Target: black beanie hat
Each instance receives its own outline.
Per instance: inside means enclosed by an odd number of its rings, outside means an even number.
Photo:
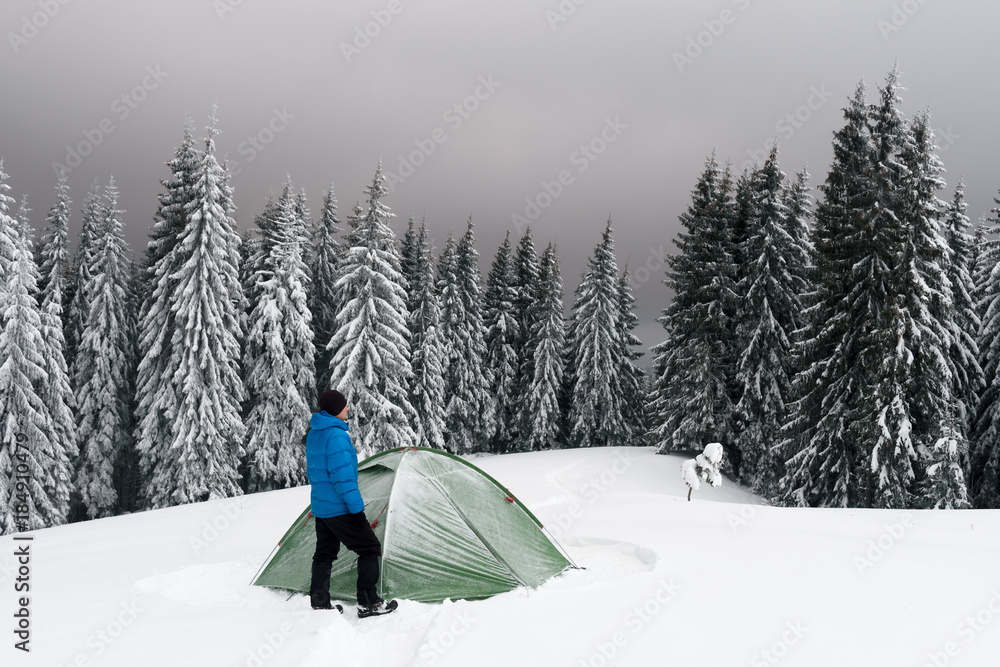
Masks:
[[[336,390],[328,390],[321,395],[319,399],[319,406],[321,410],[325,411],[332,416],[339,415],[347,405],[347,401],[343,394]]]

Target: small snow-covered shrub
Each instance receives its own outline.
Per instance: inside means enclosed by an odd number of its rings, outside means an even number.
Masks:
[[[695,458],[684,461],[681,467],[682,480],[689,486],[688,500],[690,501],[692,491],[700,488],[701,482],[705,481],[714,487],[719,487],[723,478],[720,471],[724,453],[724,449],[720,443],[710,443],[705,447],[704,451]]]

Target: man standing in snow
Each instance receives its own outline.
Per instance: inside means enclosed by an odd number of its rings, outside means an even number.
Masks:
[[[306,438],[307,473],[311,486],[311,511],[316,523],[317,544],[313,558],[310,594],[313,609],[332,609],[329,592],[332,563],[337,557],[341,544],[358,555],[357,578],[358,617],[364,617],[391,613],[397,606],[395,599],[387,602],[378,597],[376,587],[379,577],[379,558],[382,554],[381,545],[364,513],[364,503],[358,487],[358,466],[357,455],[348,432],[346,399],[338,390],[323,392],[319,400],[320,411],[313,414],[310,420],[311,429]]]

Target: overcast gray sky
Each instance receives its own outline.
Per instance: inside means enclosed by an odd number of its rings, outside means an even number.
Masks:
[[[619,260],[638,269],[639,337],[649,346],[663,338],[655,318],[669,300],[659,256],[673,250],[672,241],[706,155],[714,148],[738,167],[778,137],[783,171],[790,174],[808,163],[814,187],[825,179],[844,101],[863,77],[874,90],[898,58],[906,115],[930,106],[951,189],[964,172],[972,219],[989,210],[1000,182],[996,112],[1000,105],[999,4],[966,0],[843,0],[823,2],[796,0],[503,0],[369,0],[346,3],[311,0],[4,0],[0,6],[2,95],[0,99],[0,149],[15,197],[27,194],[37,230],[53,200],[54,162],[70,165],[75,237],[82,198],[93,179],[113,175],[121,187],[128,242],[140,254],[169,160],[181,138],[185,113],[192,114],[200,137],[213,103],[218,103],[218,150],[236,163],[233,181],[241,225],[247,225],[290,172],[294,185],[306,188],[315,215],[327,184],[334,182],[344,218],[382,158],[386,170],[400,177],[387,201],[401,231],[409,214],[426,215],[438,247],[473,214],[484,275],[506,230],[517,231],[512,215],[531,216],[539,250],[551,238],[559,244],[568,299],[610,213],[613,217]]]

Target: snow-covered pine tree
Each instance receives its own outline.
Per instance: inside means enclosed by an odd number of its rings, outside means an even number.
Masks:
[[[985,385],[978,406],[972,440],[972,450],[970,456],[969,490],[975,507],[981,509],[1000,509],[1000,243],[996,239],[985,238],[977,263],[979,267],[978,301],[977,305],[981,318],[981,325],[978,343],[980,354],[980,366],[983,370]],[[1000,196],[994,196],[996,207],[991,210],[992,215],[985,220],[990,226],[983,231],[982,236],[1000,231]]]
[[[171,176],[160,181],[166,191],[158,195],[158,206],[141,263],[142,279],[141,306],[137,323],[135,416],[137,447],[141,452],[144,437],[148,447],[158,446],[159,441],[168,439],[173,420],[167,417],[176,409],[178,401],[176,385],[166,373],[173,357],[172,339],[175,328],[175,313],[170,303],[178,281],[177,271],[184,256],[175,249],[186,224],[185,210],[193,195],[193,184],[198,155],[193,136],[193,120],[186,116],[183,139],[174,156],[167,164]],[[144,474],[150,468],[145,461],[147,454],[140,453],[140,466]],[[150,498],[143,497],[142,504],[147,505]]]
[[[463,352],[467,349],[464,305],[462,301],[458,275],[457,246],[453,233],[450,233],[438,261],[436,287],[441,307],[441,327],[443,347],[447,355],[444,366],[445,376],[445,436],[446,448],[451,452],[473,449],[467,433],[474,419],[467,406],[467,390],[465,380],[467,363]]]
[[[45,346],[44,357],[46,381],[39,385],[38,394],[44,404],[48,406],[53,419],[54,445],[56,452],[52,458],[52,464],[46,472],[50,494],[59,508],[59,517],[69,517],[74,493],[73,467],[78,455],[78,440],[74,414],[76,402],[65,358],[65,351],[63,307],[69,270],[68,237],[69,198],[65,172],[61,172],[56,188],[56,204],[51,208],[47,219],[48,227],[43,237],[39,254],[41,259],[39,297],[41,331]]]
[[[633,446],[644,446],[648,419],[646,405],[646,392],[643,372],[634,362],[641,358],[644,353],[633,348],[641,347],[642,342],[633,332],[640,322],[635,312],[635,300],[632,290],[630,274],[627,265],[618,280],[619,305],[618,336],[620,349],[618,353],[618,392],[621,397],[623,423],[626,429],[623,433],[625,444]]]
[[[614,254],[613,232],[609,218],[601,239],[588,263],[582,280],[576,291],[570,322],[572,349],[571,355],[575,360],[571,381],[572,401],[570,412],[570,442],[572,446],[583,447],[628,445],[622,395],[619,393],[621,381],[621,328],[619,324],[621,304],[618,286],[618,270]]]
[[[295,194],[294,201],[295,220],[294,231],[295,240],[303,251],[303,256],[305,256],[304,251],[308,246],[312,237],[313,221],[311,217],[311,213],[308,207],[307,195],[304,188],[300,188],[299,192]],[[290,174],[286,180],[290,185],[291,179]]]
[[[249,326],[249,312],[253,310],[260,297],[261,289],[257,281],[258,277],[270,255],[272,245],[277,237],[276,230],[276,221],[280,214],[278,209],[278,205],[272,193],[268,198],[262,212],[254,217],[254,227],[248,231],[249,239],[247,243],[247,249],[242,253],[247,257],[241,268],[241,284],[247,301],[248,319]]]
[[[742,290],[747,286],[747,274],[755,258],[745,256],[745,249],[753,218],[756,214],[759,184],[758,173],[761,166],[755,161],[752,166],[746,166],[735,182],[728,226],[728,242],[732,259],[732,271],[731,282],[736,298],[727,299],[723,304],[733,335],[729,341],[731,348],[727,356],[733,362],[733,371],[730,375],[728,392],[734,409],[731,427],[734,433],[743,435],[748,425],[742,421],[743,414],[736,408],[742,396],[742,385],[738,377],[738,361],[743,352],[743,341],[739,340],[738,332],[750,326],[743,319],[753,316],[743,307],[745,294]],[[737,478],[743,478],[743,452],[737,440],[732,443],[726,465]]]
[[[47,403],[51,428],[41,442],[35,457],[43,463],[44,476],[41,481],[47,500],[44,508],[46,525],[56,525],[68,522],[72,510],[73,460],[78,452],[75,441],[64,442],[60,440],[64,432],[72,429],[72,415],[57,398]],[[39,306],[40,331],[45,345],[40,351],[46,355],[43,380],[36,384],[36,392],[41,399],[46,400],[59,389],[51,384],[58,379],[55,372],[50,376],[50,371],[56,351],[48,347],[47,328],[60,326],[61,322],[51,320]],[[27,255],[34,260],[34,232],[29,220],[29,209],[26,198],[22,196],[17,217],[20,238]],[[31,279],[36,287],[31,291],[36,303],[42,299],[37,286],[41,280],[36,260],[28,267],[33,274]]]
[[[91,283],[89,271],[94,259],[94,251],[93,247],[95,240],[100,234],[99,229],[103,214],[101,210],[100,187],[96,178],[90,191],[85,197],[82,212],[82,217],[77,250],[70,271],[67,300],[68,304],[66,322],[65,338],[67,346],[67,361],[72,377],[76,351],[80,341],[90,304],[90,298],[83,286]]]
[[[804,369],[801,365],[805,358],[805,340],[811,333],[811,323],[805,314],[805,310],[815,289],[812,282],[815,251],[810,224],[813,213],[813,203],[809,183],[811,177],[806,167],[802,167],[787,183],[784,194],[786,213],[784,227],[795,245],[804,249],[804,253],[797,253],[786,260],[786,269],[800,287],[797,297],[801,309],[795,315],[796,329],[791,332],[791,348],[788,360],[791,368],[791,382],[785,404],[790,407],[799,397],[794,385],[795,379]],[[786,452],[783,443],[788,435],[789,418],[782,426],[782,435],[769,445],[770,452],[780,471],[784,468],[784,456]],[[779,491],[776,484],[774,491]]]
[[[66,338],[68,353],[67,359],[70,376],[74,391],[78,391],[76,363],[77,351],[80,345],[93,298],[92,291],[94,283],[91,271],[98,252],[97,246],[103,234],[103,225],[105,221],[104,200],[98,180],[95,178],[91,188],[84,200],[77,251],[70,269],[70,298],[68,308]]]
[[[466,347],[465,311],[459,286],[457,256],[457,244],[452,231],[448,237],[438,260],[436,286],[441,308],[441,337],[446,356],[444,365],[445,393],[445,434],[446,449],[454,452],[455,435],[449,436],[449,428],[455,427],[462,437],[460,446],[466,446],[466,433],[472,420],[466,407],[466,390],[464,384],[466,360],[461,353]],[[472,450],[471,443],[466,449]]]
[[[405,231],[400,248],[400,260],[401,272],[406,280],[408,286],[412,285],[417,279],[417,264],[419,260],[417,247],[418,237],[418,231],[415,224],[415,220],[412,214],[408,220],[406,233]]]
[[[410,387],[410,401],[419,416],[418,445],[440,449],[445,449],[445,374],[448,355],[443,343],[440,304],[435,284],[433,252],[425,219],[414,242],[415,264],[411,278],[408,300],[412,379]]]
[[[192,118],[186,116],[182,141],[173,158],[166,163],[171,172],[169,177],[160,181],[166,191],[158,195],[158,206],[141,263],[143,288],[139,296],[143,305],[139,313],[139,322],[146,322],[152,303],[151,299],[158,280],[173,273],[172,268],[168,269],[163,263],[172,252],[184,223],[184,208],[191,199],[193,176],[198,157],[193,133],[194,129]],[[157,322],[157,328],[162,327],[162,322]]]
[[[790,460],[785,499],[812,504],[907,507],[913,504],[919,474],[918,455],[940,436],[949,397],[950,373],[947,365],[951,303],[950,287],[942,262],[948,248],[938,229],[940,203],[934,193],[941,186],[940,171],[926,117],[921,113],[908,128],[898,109],[898,71],[892,69],[876,103],[864,108],[862,86],[845,113],[849,124],[837,135],[834,166],[824,188],[826,197],[817,214],[818,265],[830,260],[822,256],[834,248],[837,259],[816,271],[823,312],[813,321],[819,334],[807,344],[822,354],[804,372],[802,387],[807,398],[799,409],[801,434],[808,434]],[[822,489],[818,499],[805,500],[809,487]],[[824,235],[835,236],[828,246]]]
[[[302,206],[287,180],[280,199],[275,203],[274,217],[267,228],[264,245],[270,249],[255,277],[258,295],[249,319],[249,330],[245,347],[247,355],[244,361],[249,410],[246,420],[248,468],[247,489],[253,492],[300,485],[307,482],[303,441],[312,407],[316,404],[313,335],[305,288],[307,277],[302,255]]]
[[[471,397],[475,400],[470,404],[476,407],[474,414],[477,442],[475,446],[476,451],[486,450],[490,435],[495,430],[496,405],[489,393],[492,380],[490,368],[484,363],[486,353],[485,340],[486,329],[483,319],[483,305],[482,277],[479,266],[479,254],[475,247],[474,225],[471,214],[467,220],[466,231],[459,240],[457,251],[458,272],[466,316],[466,325],[469,329],[471,346],[467,351],[467,357],[469,361]]]
[[[407,328],[407,295],[394,233],[387,221],[394,216],[382,200],[388,193],[380,161],[372,182],[364,189],[368,199],[368,209],[351,233],[352,244],[345,254],[336,288],[343,296],[345,305],[337,315],[335,333],[327,347],[334,352],[331,363],[331,384],[344,394],[351,409],[353,442],[360,453],[368,454],[417,443],[415,431],[419,418],[409,401],[408,392],[411,379],[409,332]]]
[[[919,328],[912,333],[910,345],[915,355],[912,367],[911,402],[914,406],[917,449],[926,456],[942,437],[954,435],[959,429],[963,439],[967,432],[952,421],[955,390],[958,385],[953,366],[949,360],[956,327],[955,287],[949,276],[955,258],[949,242],[946,215],[949,205],[936,196],[946,185],[942,175],[944,168],[937,154],[929,113],[926,109],[915,116],[909,127],[901,157],[908,170],[902,187],[904,216],[910,223],[909,252],[914,258],[912,268],[904,273],[906,284],[902,293],[912,301],[913,318]]]
[[[252,269],[252,260],[256,255],[259,245],[259,239],[253,236],[253,232],[249,227],[239,232],[240,247],[239,254],[238,278],[243,291],[244,303],[237,309],[241,324],[241,332],[245,333],[241,341],[241,359],[245,359],[247,355],[247,339],[250,326],[249,319],[253,303],[248,296],[253,285],[255,275]],[[245,481],[245,471],[240,471]],[[244,416],[248,410],[244,409]]]
[[[471,216],[467,224],[467,230],[457,243],[451,234],[439,259],[437,285],[441,305],[442,339],[448,355],[445,379],[445,446],[451,453],[467,453],[482,450],[487,445],[495,413],[494,404],[489,394],[490,376],[483,360],[485,355],[485,329],[482,317],[482,298],[478,265],[478,254],[473,245],[474,238]]]
[[[313,408],[318,406],[319,393],[315,384],[316,371],[315,362],[315,346],[311,312],[309,308],[309,297],[312,291],[312,276],[306,254],[310,241],[313,224],[306,202],[306,192],[301,188],[295,199],[295,222],[292,241],[295,245],[288,245],[287,261],[288,271],[286,288],[291,309],[288,313],[284,323],[287,349],[293,368],[299,393],[307,406],[306,421]]]
[[[574,339],[575,332],[571,313],[569,318],[564,317],[564,340],[562,348],[562,364],[563,368],[562,383],[559,394],[561,432],[558,437],[558,447],[574,447],[572,440],[572,426],[571,417],[577,360],[574,355],[576,347]]]
[[[261,272],[265,270],[265,265],[275,238],[275,221],[279,215],[273,191],[266,201],[263,211],[255,216],[253,225],[240,235],[240,261],[238,274],[244,297],[244,304],[240,310],[241,330],[246,332],[241,344],[242,380],[246,387],[247,373],[246,360],[258,354],[260,350],[251,350],[252,345],[249,341],[249,331],[252,327],[251,316],[261,297],[262,289],[258,282]],[[252,408],[252,398],[248,391],[242,410],[244,421]],[[245,491],[249,475],[248,470],[243,464],[240,468],[240,474]]]
[[[982,215],[976,224],[973,232],[969,260],[969,270],[975,290],[973,294],[973,303],[978,306],[980,289],[991,267],[986,266],[983,258],[988,245],[987,232],[989,225],[988,216]],[[983,313],[977,310],[981,322]]]
[[[744,271],[755,258],[744,256],[746,243],[750,233],[751,219],[757,214],[759,182],[758,175],[760,164],[755,162],[753,169],[746,168],[736,180],[729,224],[729,240],[734,268],[733,280],[738,289],[745,281]],[[730,302],[731,316],[738,317],[739,300]],[[770,150],[777,148],[775,143]]]
[[[643,405],[643,419],[641,436],[645,445],[650,445],[649,435],[653,426],[653,412],[650,401],[652,397],[653,379],[653,372],[651,368],[642,370],[641,381],[641,386]]]
[[[679,348],[676,344],[674,327],[669,317],[664,314],[656,319],[666,331],[664,340],[650,348],[652,364],[648,393],[646,398],[647,426],[646,440],[658,447],[657,454],[674,450],[671,434],[676,433],[683,415],[674,407],[671,389],[678,380],[677,352]]]
[[[303,274],[305,280],[306,304],[310,304],[313,288],[312,265],[310,251],[312,239],[315,235],[315,222],[311,216],[311,212],[308,207],[306,189],[301,187],[295,198],[296,229]],[[318,402],[318,392],[310,406]],[[315,390],[310,389],[310,394]]]
[[[900,193],[899,216],[904,220],[903,262],[899,270],[900,296],[906,316],[902,337],[909,354],[904,367],[913,443],[915,454],[912,458],[913,477],[905,487],[906,493],[893,507],[917,505],[918,486],[924,475],[927,461],[942,437],[955,437],[965,440],[965,434],[953,420],[953,378],[950,355],[955,316],[952,285],[947,274],[951,251],[941,228],[941,218],[948,205],[937,197],[937,192],[944,188],[943,166],[937,155],[928,111],[922,111],[915,116],[906,131],[898,159],[905,169],[898,189]]]
[[[674,299],[658,320],[666,331],[666,341],[653,348],[655,373],[650,405],[653,426],[650,436],[660,453],[688,449],[699,449],[711,442],[731,443],[735,440],[734,411],[731,394],[735,379],[734,338],[730,318],[736,297],[734,251],[731,235],[731,222],[734,218],[731,177],[728,170],[720,169],[713,152],[692,193],[692,202],[680,220],[685,229],[675,242],[681,253],[669,257],[666,283],[675,293]]]
[[[220,165],[221,180],[219,184],[220,197],[219,206],[223,212],[223,223],[229,227],[225,234],[225,251],[227,255],[226,261],[234,267],[236,280],[228,283],[228,297],[235,310],[237,325],[235,332],[238,347],[236,358],[241,359],[248,331],[248,314],[251,309],[250,302],[244,290],[241,279],[244,253],[242,246],[243,240],[243,233],[237,222],[238,211],[235,202],[235,190],[231,182],[232,174],[227,156]],[[243,387],[242,370],[240,372],[239,382]],[[216,106],[213,106],[212,118],[214,119]],[[309,243],[306,236],[304,244]],[[238,470],[238,474],[242,477],[242,472]]]
[[[898,73],[894,67],[880,91],[880,100],[869,107],[869,125],[873,147],[871,184],[874,192],[874,207],[864,219],[856,239],[865,250],[855,265],[855,272],[864,276],[860,285],[854,285],[848,300],[848,308],[855,321],[855,332],[864,337],[859,347],[858,366],[866,376],[852,422],[862,449],[864,503],[869,507],[897,508],[910,506],[912,486],[916,478],[917,445],[914,406],[909,397],[912,355],[919,352],[906,338],[920,326],[913,318],[921,314],[909,308],[927,307],[928,292],[912,293],[906,288],[913,285],[920,261],[915,220],[907,219],[920,205],[909,206],[909,169],[901,154],[907,140],[907,127],[900,110]]]
[[[167,439],[171,421],[167,416],[178,401],[175,386],[165,371],[174,355],[172,337],[175,330],[175,313],[171,305],[171,295],[176,293],[179,277],[177,272],[185,255],[175,249],[186,224],[185,210],[193,196],[194,176],[199,157],[193,136],[193,122],[189,116],[185,118],[183,139],[174,156],[167,164],[171,176],[160,181],[166,191],[158,194],[158,206],[140,266],[141,278],[140,309],[137,317],[135,418],[138,438],[143,431],[152,443]],[[164,407],[153,413],[153,402],[158,402]]]
[[[241,286],[238,277],[239,239],[231,216],[233,212],[228,172],[214,158],[215,119],[213,110],[204,151],[199,152],[192,177],[190,195],[183,207],[183,223],[171,253],[153,268],[158,277],[149,318],[155,323],[164,309],[172,314],[166,330],[144,329],[139,373],[140,421],[138,425],[138,445],[148,482],[144,490],[147,505],[153,508],[241,494],[236,466],[243,454],[244,428],[239,408],[246,394],[239,375]],[[159,379],[150,377],[162,354],[166,354]],[[160,273],[168,268],[175,269],[173,274]]]
[[[515,286],[516,292],[514,308],[519,323],[519,336],[514,348],[517,353],[517,377],[515,385],[517,395],[526,397],[532,385],[535,371],[533,338],[530,333],[534,327],[535,304],[538,298],[540,267],[533,241],[531,227],[527,226],[519,242],[514,255]],[[518,410],[517,420],[511,425],[514,442],[521,448],[526,448],[529,440],[532,417]]]
[[[350,213],[346,218],[347,225],[341,246],[341,250],[336,268],[336,273],[338,280],[343,275],[345,264],[348,260],[347,254],[347,250],[352,247],[362,242],[357,230],[366,216],[364,208],[359,201],[356,201]],[[336,315],[346,302],[342,293],[339,297],[339,306],[333,315]],[[323,391],[333,387],[325,386]]]
[[[817,207],[812,236],[814,259],[810,273],[812,289],[805,297],[804,324],[796,352],[797,373],[793,387],[794,397],[779,454],[785,462],[785,474],[779,482],[782,503],[803,506],[852,506],[860,504],[859,483],[855,480],[862,457],[860,446],[852,432],[852,387],[860,387],[865,377],[855,361],[862,331],[845,306],[854,282],[852,271],[857,255],[869,249],[858,245],[875,200],[869,176],[872,169],[873,141],[868,128],[868,109],[865,87],[862,82],[844,109],[845,126],[835,134],[833,145],[834,159],[825,183],[819,187],[824,196]]]
[[[949,408],[949,421],[954,418],[959,432],[967,437],[971,435],[978,399],[986,385],[979,361],[979,350],[977,340],[981,322],[975,300],[976,286],[973,277],[975,273],[975,238],[968,231],[970,226],[964,194],[964,180],[960,179],[948,208],[943,222],[945,239],[950,251],[947,274],[950,282],[954,316],[951,321],[950,362],[953,381],[953,401]],[[963,468],[968,469],[967,457],[963,457]]]
[[[131,334],[126,347],[128,390],[127,394],[129,422],[126,428],[129,437],[127,446],[120,452],[118,469],[116,473],[116,487],[119,491],[119,511],[123,513],[135,512],[141,508],[141,491],[143,484],[143,478],[139,452],[136,445],[137,377],[137,370],[139,362],[137,336],[140,329],[139,318],[145,281],[143,265],[135,260],[134,256],[131,252],[127,260],[127,300],[126,309],[127,327]]]
[[[341,232],[340,221],[337,216],[338,205],[332,182],[324,195],[321,215],[313,231],[311,265],[311,272],[313,279],[313,286],[310,296],[310,307],[316,352],[316,379],[317,395],[330,388],[329,374],[331,355],[326,346],[332,337],[335,330],[336,315],[341,306],[341,298],[335,287],[338,277],[337,267],[344,249],[336,238]]]
[[[221,177],[218,182],[218,208],[223,212],[219,223],[227,228],[223,234],[224,242],[219,248],[225,248],[227,271],[231,268],[234,272],[235,280],[227,280],[228,298],[235,314],[237,325],[234,331],[237,347],[233,366],[237,373],[237,382],[242,391],[242,398],[236,403],[241,409],[239,421],[242,425],[246,414],[245,409],[248,398],[245,385],[242,361],[249,329],[249,313],[253,309],[242,284],[243,259],[245,255],[242,246],[243,234],[237,222],[237,211],[228,156],[219,166]],[[245,449],[240,441],[243,457],[236,463],[236,475],[243,493],[247,485]],[[305,192],[301,193],[302,207],[299,211],[300,236],[303,224],[308,226],[309,211],[305,206]],[[300,391],[313,391],[312,383],[304,374],[299,377]],[[221,132],[215,128],[215,115],[217,107],[213,104],[208,139]]]
[[[988,265],[987,254],[990,247],[997,244],[997,240],[988,238],[989,218],[986,214],[982,214],[976,224],[973,231],[968,264],[973,287],[970,296],[979,325],[973,334],[978,350],[977,362],[982,374],[982,387],[970,409],[967,436],[970,440],[969,449],[965,456],[965,478],[969,487],[970,501],[975,502],[971,487],[975,475],[972,469],[972,454],[975,448],[976,425],[982,397],[987,388],[985,373],[982,366],[984,362],[983,347],[983,325],[988,302],[982,298],[992,267]]]
[[[521,346],[525,345],[530,336],[533,321],[531,316],[538,297],[536,293],[539,284],[540,270],[539,262],[533,241],[531,227],[528,225],[519,241],[513,257],[516,289],[515,310],[520,319]]]
[[[785,176],[778,166],[777,146],[773,146],[765,162],[753,176],[750,210],[747,220],[747,234],[741,250],[747,261],[742,270],[743,278],[738,291],[744,296],[737,336],[741,350],[737,374],[741,397],[736,409],[742,426],[736,443],[741,451],[740,481],[757,493],[769,498],[774,496],[780,475],[779,462],[771,454],[771,447],[780,440],[781,430],[787,419],[793,368],[793,332],[797,327],[801,303],[799,297],[805,290],[801,275],[797,275],[789,268],[808,265],[808,249],[801,244],[801,236],[787,227],[799,223],[786,206]]]
[[[64,309],[63,300],[66,294],[70,267],[70,258],[68,246],[70,209],[71,203],[67,181],[68,177],[64,170],[60,170],[56,188],[56,202],[50,209],[46,219],[47,227],[42,239],[38,254],[40,278],[39,291],[40,306],[51,293],[58,293],[60,301],[60,320]]]
[[[797,295],[801,304],[805,303],[804,296],[812,290],[810,271],[812,267],[814,249],[812,245],[809,222],[812,216],[812,198],[809,193],[809,184],[810,174],[804,166],[786,186],[784,196],[786,215],[784,222],[784,229],[790,235],[795,246],[805,250],[787,258],[787,270],[801,289]],[[796,316],[796,322],[800,327],[804,324],[800,311]]]
[[[345,239],[345,244],[348,248],[358,243],[357,230],[365,218],[365,212],[359,200],[356,202],[346,220],[348,225],[348,229]]]
[[[0,227],[0,283],[5,285],[11,274],[18,250],[19,232],[18,234],[19,224],[14,219],[9,212],[10,207],[15,201],[8,193],[12,187],[5,182],[9,177],[3,170],[3,159],[0,157],[0,221],[4,223]],[[0,308],[0,327],[4,322],[4,310]],[[6,292],[0,292],[0,299],[6,298]]]
[[[574,331],[571,318],[565,318],[564,323],[564,341],[562,351],[562,364],[563,368],[562,383],[559,394],[560,417],[561,429],[558,439],[560,449],[573,447],[571,436],[572,432],[572,425],[570,421],[573,401],[573,387],[576,369],[576,360],[573,355],[575,349],[574,340]]]
[[[119,490],[116,484],[116,474],[120,469],[121,452],[133,445],[128,429],[131,424],[131,341],[134,335],[130,328],[132,321],[128,314],[130,278],[127,248],[123,234],[122,211],[118,209],[118,190],[112,177],[104,191],[102,218],[92,245],[94,257],[89,273],[91,284],[84,286],[90,295],[90,309],[86,317],[74,368],[78,405],[77,423],[81,449],[76,481],[89,519],[116,515],[119,510]]]
[[[496,417],[489,449],[495,453],[504,453],[521,448],[517,440],[518,430],[515,426],[521,411],[517,401],[517,388],[519,359],[517,349],[521,338],[520,327],[522,319],[519,312],[515,310],[518,291],[508,232],[498,250],[487,278],[483,307],[486,352],[484,360],[491,377],[490,394],[496,404]]]
[[[982,387],[970,409],[967,436],[970,440],[968,450],[964,456],[964,466],[965,478],[969,491],[970,502],[974,502],[973,485],[976,475],[972,468],[973,456],[976,446],[974,439],[977,419],[981,398],[987,389],[985,374],[982,370],[983,356],[982,343],[983,345],[982,329],[988,302],[982,298],[991,268],[987,263],[986,256],[989,247],[996,244],[997,240],[988,238],[989,218],[983,213],[976,223],[972,235],[968,263],[968,268],[973,287],[970,293],[974,311],[978,319],[979,325],[973,335],[977,345],[978,353],[977,359],[982,375]]]
[[[29,206],[26,196],[22,195],[19,204],[17,213],[15,219],[17,226],[17,232],[20,239],[26,243],[26,247],[34,259],[35,252],[34,231],[31,226],[29,213],[33,210]],[[38,284],[41,280],[41,278],[36,261],[36,266],[34,271],[35,281],[35,288],[33,291],[33,295],[37,296],[39,291]]]
[[[528,391],[524,395],[527,402],[525,413],[527,427],[524,432],[526,448],[531,450],[548,449],[558,447],[562,432],[562,414],[560,404],[560,396],[562,389],[564,364],[563,355],[564,339],[563,290],[556,247],[550,242],[542,255],[539,269],[536,294],[531,321],[533,325],[529,338],[529,344],[534,351],[532,357],[534,367]]]
[[[0,297],[0,370],[0,534],[4,535],[65,523],[70,499],[49,477],[58,470],[65,470],[69,460],[53,459],[63,451],[61,443],[55,442],[56,432],[50,408],[35,389],[45,382],[46,347],[36,294],[39,275],[31,251],[31,231],[26,219],[16,220],[9,215],[8,177],[0,160]],[[26,204],[22,201],[22,214],[27,214]]]

